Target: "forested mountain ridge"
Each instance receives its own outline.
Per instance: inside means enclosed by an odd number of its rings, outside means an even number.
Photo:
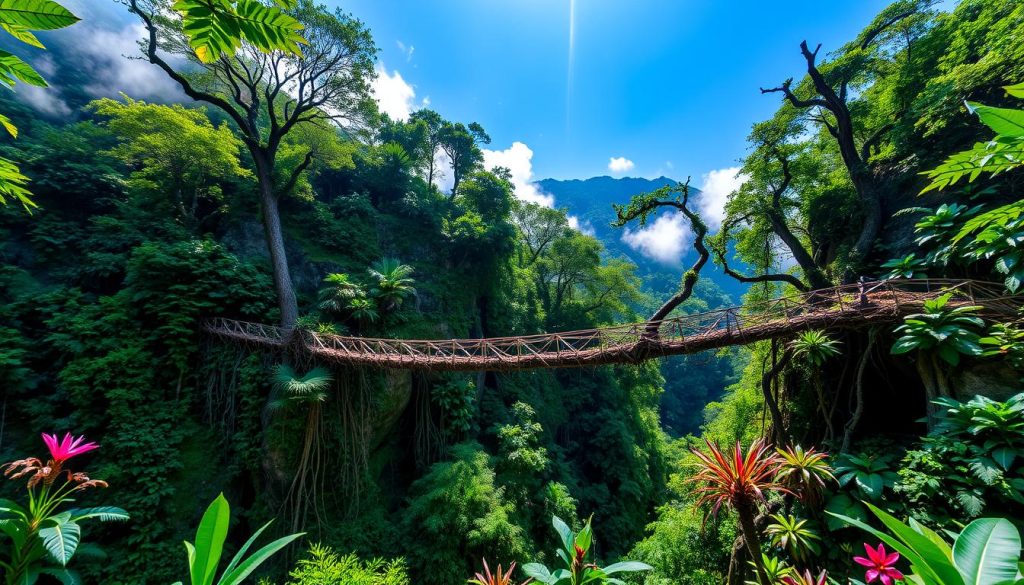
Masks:
[[[267,15],[300,23],[311,42],[299,60],[294,37],[248,31],[252,38],[189,37],[188,18],[210,19],[209,5],[183,0],[184,15],[157,18],[163,0],[127,0],[144,36],[142,58],[165,80],[197,99],[163,104],[116,95],[98,100],[77,77],[59,78],[69,111],[45,116],[5,95],[0,106],[21,131],[0,153],[30,178],[31,215],[13,199],[0,208],[0,460],[7,461],[0,526],[14,546],[0,551],[0,570],[48,583],[73,568],[87,584],[167,583],[185,577],[207,553],[185,555],[181,540],[205,547],[219,534],[232,554],[269,519],[277,520],[259,542],[301,531],[305,536],[261,567],[262,584],[455,585],[489,564],[517,562],[516,581],[613,583],[614,572],[636,584],[802,583],[861,578],[865,561],[890,579],[917,570],[925,583],[964,585],[972,559],[994,559],[1019,582],[1020,544],[986,552],[968,543],[983,528],[1009,543],[1024,504],[1024,395],[1017,395],[1024,359],[1024,335],[1016,318],[988,322],[957,293],[930,301],[901,325],[810,331],[709,355],[597,368],[473,374],[363,370],[322,364],[294,346],[266,352],[205,337],[203,321],[221,316],[319,332],[394,339],[503,336],[592,328],[732,304],[716,282],[726,272],[751,302],[865,277],[1001,280],[1011,301],[1024,286],[1020,156],[1024,67],[1024,3],[965,0],[943,13],[928,2],[902,0],[883,10],[856,39],[828,54],[810,44],[794,53],[807,77],[763,90],[782,104],[772,119],[754,124],[742,184],[729,198],[720,230],[699,212],[700,193],[666,178],[538,182],[568,213],[518,200],[510,170],[484,165],[485,127],[422,108],[399,120],[380,113],[369,91],[376,50],[371,32],[356,18],[303,1],[260,4]],[[622,234],[665,215],[686,228],[688,253],[655,280],[652,265],[623,242]],[[119,506],[105,512],[54,514],[19,531],[18,501],[50,484],[83,486],[75,505]],[[39,431],[83,434],[100,445],[45,438],[50,455],[35,463]],[[935,528],[925,534],[939,554],[913,557],[922,540],[903,521]],[[292,94],[282,75],[303,76],[311,92]],[[77,53],[67,48],[46,55],[68,70]],[[895,559],[876,545],[905,539]],[[229,20],[244,0],[216,4]],[[442,171],[456,183],[448,190],[436,186]],[[937,544],[963,530],[959,547]],[[235,512],[228,524],[220,493]]]

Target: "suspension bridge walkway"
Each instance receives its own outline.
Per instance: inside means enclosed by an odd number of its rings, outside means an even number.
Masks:
[[[521,336],[477,339],[411,340],[332,335],[226,319],[207,321],[205,330],[218,337],[258,348],[302,350],[321,360],[353,366],[434,371],[502,371],[547,368],[569,368],[622,363],[635,363],[664,356],[688,354],[782,337],[813,329],[848,329],[900,321],[907,315],[920,312],[924,302],[949,293],[951,306],[978,306],[981,315],[993,317],[1015,315],[1024,298],[1006,295],[1002,284],[968,280],[908,279],[854,284],[807,292],[756,303],[670,318],[662,321],[627,324],[586,330]]]

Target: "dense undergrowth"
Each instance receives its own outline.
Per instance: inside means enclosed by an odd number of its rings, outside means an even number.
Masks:
[[[907,537],[872,507],[937,530],[968,534],[979,517],[1024,518],[1024,409],[1019,386],[1023,336],[1013,316],[992,324],[955,299],[930,303],[900,327],[809,333],[705,356],[581,370],[467,374],[363,371],[316,363],[300,352],[260,352],[207,339],[200,324],[215,317],[288,324],[289,305],[279,291],[280,257],[289,264],[299,327],[327,333],[404,338],[468,338],[580,329],[645,319],[665,300],[650,298],[631,264],[604,252],[601,242],[572,228],[565,212],[518,201],[507,169],[483,169],[484,129],[421,110],[398,122],[376,112],[362,78],[372,67],[372,40],[359,22],[300,2],[295,14],[350,41],[360,54],[351,77],[350,114],[360,118],[359,131],[311,123],[283,136],[270,172],[246,138],[269,124],[263,111],[255,130],[214,106],[145,103],[127,98],[80,102],[70,119],[49,119],[10,99],[1,105],[22,133],[2,150],[31,180],[32,215],[13,203],[0,209],[0,460],[13,461],[36,451],[37,430],[69,429],[98,441],[89,470],[110,488],[82,490],[77,505],[116,503],[129,520],[84,526],[82,541],[101,545],[105,555],[84,550],[69,563],[87,583],[170,583],[187,573],[182,547],[220,492],[232,503],[233,520],[223,523],[225,550],[233,555],[266,520],[277,519],[263,538],[305,535],[261,567],[264,583],[456,584],[481,570],[483,558],[541,578],[566,562],[566,580],[629,557],[617,577],[648,585],[799,581],[797,569],[858,580],[864,572],[850,560],[870,537],[849,522],[862,522]],[[897,1],[849,45],[828,56],[805,50],[808,78],[774,89],[785,98],[775,117],[754,127],[743,187],[731,196],[721,229],[705,234],[703,220],[687,215],[707,260],[749,284],[751,302],[864,276],[977,278],[1002,281],[1010,294],[1021,289],[1020,143],[1024,121],[1012,82],[1024,79],[1024,4],[964,1],[945,13],[924,2]],[[719,513],[708,516],[709,453],[734,447],[762,462],[763,500],[723,492]],[[697,312],[729,303],[697,266],[684,273],[670,312]],[[617,211],[623,224],[666,210],[691,214],[685,186],[637,197]],[[280,213],[283,248],[276,251],[263,226],[269,212]],[[457,177],[450,194],[430,181],[440,172]],[[1004,165],[977,173],[965,187],[963,165]],[[22,497],[23,485],[5,481],[4,497]],[[897,566],[909,575],[912,543]],[[916,199],[931,180],[944,189]]]

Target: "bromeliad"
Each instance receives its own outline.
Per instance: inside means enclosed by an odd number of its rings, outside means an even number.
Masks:
[[[32,585],[43,575],[49,575],[65,583],[81,581],[67,566],[79,547],[81,535],[80,521],[90,519],[97,519],[101,521],[128,520],[128,514],[122,509],[108,506],[89,508],[60,509],[73,500],[72,496],[86,489],[107,487],[107,482],[90,478],[87,473],[64,468],[69,459],[98,448],[95,443],[86,443],[84,437],[74,437],[69,433],[59,442],[56,435],[43,434],[43,439],[52,456],[44,463],[40,458],[30,457],[3,465],[4,474],[11,482],[27,478],[26,486],[28,501],[27,507],[8,500],[0,500],[0,530],[10,542],[9,552],[0,561],[6,585]]]

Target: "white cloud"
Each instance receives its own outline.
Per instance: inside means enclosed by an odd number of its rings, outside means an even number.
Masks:
[[[612,173],[623,173],[632,170],[635,166],[633,161],[623,157],[613,157],[609,159],[608,168]]]
[[[674,213],[660,215],[652,223],[643,228],[635,230],[626,229],[622,236],[622,240],[630,247],[650,258],[666,264],[679,263],[687,249],[687,241],[692,233],[682,214]]]
[[[554,196],[544,192],[533,182],[532,160],[533,152],[525,143],[516,141],[507,149],[498,151],[483,149],[485,168],[504,167],[511,171],[511,181],[515,189],[515,194],[518,199],[551,208],[554,204]]]
[[[406,57],[406,62],[411,62],[416,48],[412,45],[407,45],[400,40],[397,40],[396,44],[398,48]]]
[[[141,58],[137,42],[145,34],[142,24],[130,23],[119,29],[108,29],[83,21],[54,38],[54,44],[59,44],[74,52],[75,60],[71,63],[56,63],[49,53],[33,60],[33,65],[53,82],[49,88],[21,87],[18,92],[18,98],[45,114],[66,115],[72,111],[62,96],[62,88],[59,82],[66,68],[73,66],[82,76],[92,80],[83,88],[89,97],[117,97],[121,92],[136,98],[162,102],[187,100],[177,84],[156,66]],[[173,66],[177,66],[181,59],[166,57]]]
[[[711,171],[702,176],[701,194],[696,202],[698,208],[702,216],[712,231],[717,230],[721,225],[725,217],[725,205],[730,194],[739,188],[749,177],[739,172],[741,167],[731,167]]]
[[[581,222],[578,216],[568,214],[567,219],[569,227],[585,235],[594,236],[596,232],[591,222],[587,220]]]
[[[119,30],[106,30],[95,28],[77,28],[68,29],[76,32],[79,41],[75,45],[76,54],[87,54],[94,63],[94,82],[84,87],[91,95],[112,97],[122,92],[136,98],[163,101],[186,100],[178,85],[156,66],[140,58],[137,41],[146,35],[143,24],[130,24]],[[180,60],[171,58],[170,63],[175,66]]]
[[[399,72],[395,70],[389,74],[383,63],[378,63],[375,69],[376,75],[372,84],[372,91],[381,111],[396,120],[406,120],[415,108],[415,89],[405,81]]]
[[[71,109],[60,97],[59,91],[55,91],[53,87],[46,88],[28,85],[22,85],[18,87],[18,99],[44,114],[63,117],[71,114]]]

